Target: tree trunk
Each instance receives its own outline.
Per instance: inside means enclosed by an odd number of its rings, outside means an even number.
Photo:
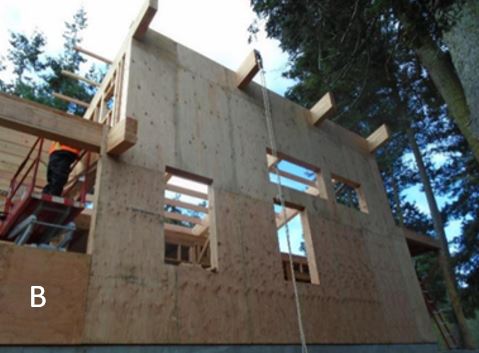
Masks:
[[[396,180],[393,169],[391,166],[391,182],[396,211],[396,214],[398,222],[400,227],[404,227],[404,221],[401,204],[400,203],[400,198],[398,186]]]
[[[479,1],[475,0],[467,0],[463,2],[458,1],[450,7],[449,14],[455,18],[454,25],[448,28],[444,28],[443,38],[448,47],[451,58],[465,93],[471,116],[471,130],[475,138],[479,140],[479,34]]]
[[[464,91],[463,87],[453,64],[450,55],[441,50],[430,34],[418,28],[415,22],[414,14],[407,13],[416,10],[406,7],[399,0],[396,4],[397,14],[407,33],[412,31],[411,36],[413,40],[409,40],[410,45],[415,51],[423,67],[427,70],[432,81],[447,105],[449,111],[455,122],[468,143],[477,161],[479,161],[479,140],[474,135],[470,127],[471,123],[471,115]]]
[[[427,173],[419,147],[415,138],[414,131],[410,127],[407,131],[408,138],[419,172],[420,177],[424,188],[433,223],[436,234],[440,241],[441,245],[441,249],[438,255],[438,261],[442,271],[446,287],[461,336],[463,347],[467,349],[474,349],[474,344],[468,328],[457,289],[456,285],[455,276],[451,268],[450,261],[450,255],[442,217],[439,211],[432,189],[429,177]]]

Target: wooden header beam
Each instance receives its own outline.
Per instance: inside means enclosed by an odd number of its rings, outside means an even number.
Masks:
[[[243,89],[251,82],[254,77],[258,72],[260,68],[260,55],[257,50],[253,50],[246,58],[236,72],[237,74],[237,84],[236,84],[239,89]]]
[[[70,146],[95,152],[100,152],[100,148],[102,140],[102,131],[104,125],[69,114],[63,112],[38,103],[33,102],[20,98],[0,93],[0,126],[37,136],[60,142]],[[112,155],[117,155],[122,153],[135,144],[137,139],[137,120],[127,117],[109,130],[108,137],[107,152]]]
[[[439,252],[441,248],[441,245],[438,239],[425,235],[403,227],[397,227],[403,234],[406,240],[411,256],[415,256],[420,255],[427,252]]]
[[[93,81],[78,75],[72,72],[66,70],[62,70],[61,73],[65,76],[73,79],[82,81],[90,85],[95,87],[99,87],[101,85],[98,83]]]
[[[141,10],[139,15],[132,24],[131,27],[133,31],[133,37],[138,40],[142,40],[152,21],[157,11],[158,5],[158,0],[146,0]]]
[[[389,138],[390,137],[390,133],[389,129],[386,124],[383,124],[370,135],[367,139],[369,151],[372,153],[373,152],[383,145]]]
[[[88,109],[90,105],[89,103],[79,100],[75,98],[71,97],[55,92],[54,92],[51,94],[55,97],[64,101],[78,105]]]
[[[102,135],[102,125],[80,118],[46,106],[13,96],[7,95],[2,93],[0,96],[0,126],[61,142],[73,147],[99,152],[100,146]]]
[[[84,48],[79,46],[75,46],[74,49],[84,54],[101,61],[109,65],[113,64],[112,63],[112,61],[101,56],[88,50],[84,49]]]
[[[333,96],[331,92],[327,92],[310,110],[311,114],[310,121],[311,125],[319,126],[323,121],[330,118],[335,114],[337,109],[335,101]]]

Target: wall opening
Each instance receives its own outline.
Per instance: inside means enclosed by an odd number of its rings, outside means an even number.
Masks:
[[[325,185],[321,174],[320,169],[307,163],[286,155],[282,153],[278,153],[278,157],[276,158],[272,155],[270,150],[267,148],[267,164],[270,182],[274,183],[278,183],[280,178],[282,186],[303,192],[315,196],[319,196],[323,198],[327,198]]]
[[[167,167],[165,174],[164,211],[165,259],[165,263],[175,265],[183,263],[196,264],[206,268],[211,267],[211,262],[209,209],[209,194],[211,181],[205,178],[171,168]]]
[[[333,174],[332,175],[332,182],[334,187],[335,195],[336,202],[368,214],[368,209],[364,194],[362,188],[360,184],[354,181],[349,180],[343,177]]]
[[[295,278],[299,282],[319,284],[319,277],[314,256],[314,250],[312,245],[310,229],[304,209],[295,205],[287,204],[284,211],[279,203],[275,202],[274,207],[275,219],[277,231],[277,235],[281,257],[283,273],[285,280],[292,280],[291,270],[289,260],[289,254],[287,242],[286,227],[287,223],[290,235],[291,251],[293,262],[293,266]]]

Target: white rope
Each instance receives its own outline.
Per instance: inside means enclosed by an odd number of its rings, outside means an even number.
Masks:
[[[269,141],[272,155],[275,161],[279,161],[277,150],[276,142],[273,128],[271,107],[270,105],[269,94],[267,90],[265,72],[263,65],[262,57],[257,58],[260,68],[261,84],[264,108]],[[296,277],[294,270],[293,260],[291,247],[290,234],[288,222],[284,223],[288,249],[288,255],[293,288],[297,315],[298,325],[302,348],[302,353],[308,353],[308,351],[304,331],[301,308],[298,291]],[[286,222],[287,218],[287,214],[280,175],[278,166],[275,169],[277,179],[278,199],[282,208],[283,218]]]

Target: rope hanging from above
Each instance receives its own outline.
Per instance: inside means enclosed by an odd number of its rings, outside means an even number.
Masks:
[[[278,155],[276,141],[273,127],[271,105],[270,106],[269,94],[266,87],[266,74],[261,56],[259,54],[257,58],[259,64],[264,111],[270,147],[272,156],[278,161]],[[289,265],[291,273],[291,277],[293,286],[298,325],[302,349],[302,353],[308,353],[302,317],[301,305],[300,303],[296,277],[294,270],[293,260],[291,247],[290,232],[288,222],[284,224],[285,228],[288,250]],[[282,215],[285,220],[287,219],[287,214],[283,192],[283,189],[279,172],[279,168],[275,168],[276,177],[278,181],[277,184],[277,198],[280,203]]]

